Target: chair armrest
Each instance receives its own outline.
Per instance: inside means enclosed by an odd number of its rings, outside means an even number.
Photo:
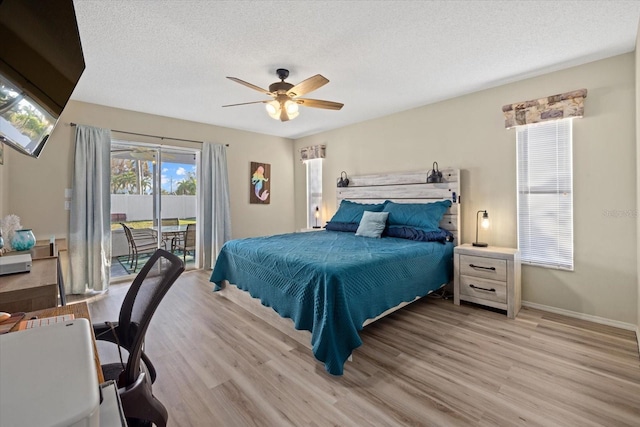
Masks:
[[[154,366],[144,351],[142,351],[141,354],[141,358],[147,368],[151,381],[152,385],[155,381],[156,377],[156,371]]]

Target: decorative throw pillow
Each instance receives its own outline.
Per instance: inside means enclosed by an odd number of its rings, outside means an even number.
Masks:
[[[441,228],[437,231],[426,231],[419,228],[404,226],[390,226],[385,229],[385,236],[425,242],[430,242],[434,241],[444,243],[444,242],[453,240],[453,234],[450,232]]]
[[[385,228],[388,216],[388,212],[378,212],[364,211],[359,226],[355,234],[357,236],[380,238]]]
[[[335,222],[331,221],[326,223],[325,229],[330,231],[353,232],[357,231],[357,229],[359,225],[359,223],[353,223]]]
[[[401,203],[386,202],[383,212],[389,212],[388,220],[390,225],[395,225],[415,227],[428,231],[438,231],[440,221],[447,210],[452,204],[450,200],[445,200],[436,202],[422,204],[412,203],[405,204]]]
[[[364,204],[348,201],[350,200],[343,200],[340,204],[339,208],[330,221],[331,222],[360,223],[364,211],[381,212],[384,208],[385,204]]]

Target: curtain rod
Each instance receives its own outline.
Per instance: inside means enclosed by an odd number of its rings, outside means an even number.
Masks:
[[[203,143],[203,141],[194,140],[177,138],[161,136],[154,135],[148,134],[138,133],[126,131],[111,129],[112,132],[122,133],[132,135],[140,136],[157,138],[162,139],[167,139],[185,142],[188,142]],[[74,127],[78,125],[77,124],[71,121],[70,126]],[[225,144],[225,146],[229,147],[229,144]]]

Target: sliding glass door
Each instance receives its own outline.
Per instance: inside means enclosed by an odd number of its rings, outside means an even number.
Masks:
[[[121,141],[112,141],[111,158],[111,185],[112,279],[137,273],[155,248],[164,248],[180,256],[185,261],[187,268],[198,266],[195,242],[193,240],[197,223],[196,190],[197,186],[196,175],[199,158],[199,151],[182,148],[147,145]]]

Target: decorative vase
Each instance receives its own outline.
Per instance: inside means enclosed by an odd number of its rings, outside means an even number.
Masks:
[[[11,241],[11,245],[14,250],[19,251],[23,251],[31,249],[35,244],[36,240],[34,235],[31,229],[23,229],[19,230],[16,230]]]

